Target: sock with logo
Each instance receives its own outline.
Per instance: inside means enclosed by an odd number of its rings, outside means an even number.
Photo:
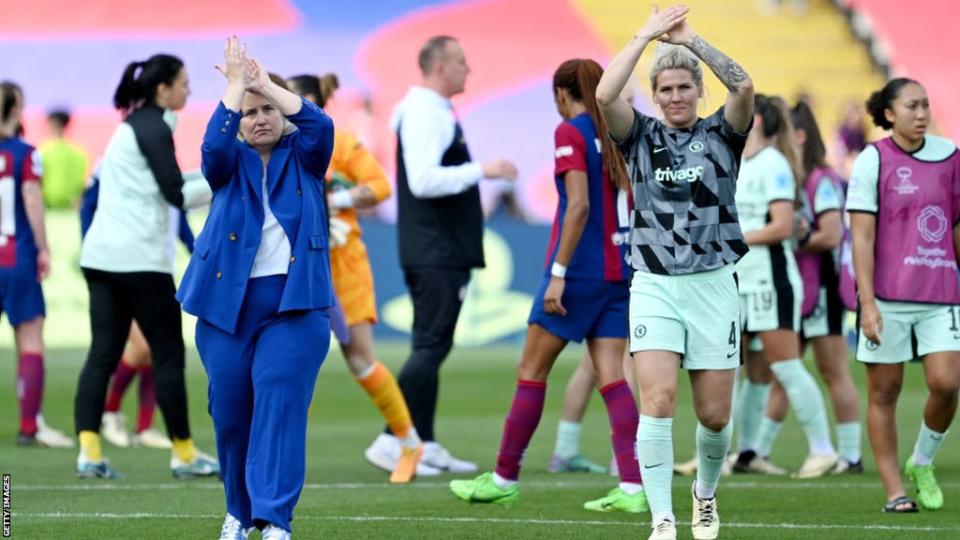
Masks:
[[[654,524],[665,518],[676,521],[673,513],[671,494],[674,457],[673,451],[672,430],[673,418],[658,418],[640,414],[637,432],[637,451],[640,463],[644,486]]]
[[[639,419],[636,402],[625,380],[621,379],[602,387],[600,391],[605,403],[611,427],[611,438],[620,478],[621,484],[642,484],[641,475],[637,458],[635,442]]]
[[[823,395],[820,388],[801,360],[796,359],[771,363],[771,369],[783,388],[794,411],[805,433],[810,452],[818,454],[833,454],[834,450],[830,438],[830,433]]]
[[[761,420],[757,435],[755,444],[753,448],[760,457],[766,458],[770,456],[774,442],[784,424],[774,420],[764,415]]]
[[[940,433],[932,430],[926,426],[925,422],[922,422],[914,450],[913,457],[914,464],[918,466],[926,466],[931,464],[946,436],[946,432]]]
[[[769,383],[765,384],[755,383],[747,380],[743,383],[741,404],[737,423],[737,428],[738,451],[754,450],[757,442],[758,430],[765,411],[771,388]]]
[[[137,368],[132,367],[122,360],[118,364],[112,378],[104,410],[104,412],[114,413],[119,411],[121,406],[124,393],[138,372]]]
[[[361,385],[380,412],[391,432],[400,439],[403,446],[410,448],[418,447],[421,441],[414,428],[409,410],[395,378],[389,370],[381,362],[376,361],[371,367],[356,377],[357,382]]]
[[[545,399],[546,383],[540,381],[518,380],[510,410],[505,420],[502,438],[495,471],[496,475],[505,480],[514,481],[518,479],[522,459],[530,440],[538,425],[542,415]]]
[[[569,459],[579,454],[579,445],[582,428],[582,424],[561,419],[558,424],[557,433],[557,437],[554,451],[554,455],[558,456],[564,459]]]
[[[139,367],[140,378],[138,390],[139,392],[138,415],[135,433],[140,433],[152,426],[156,407],[156,397],[152,366],[148,365]]]
[[[858,463],[861,459],[861,424],[857,421],[852,422],[838,423],[835,427],[838,446],[838,454],[849,463]]]
[[[19,355],[17,378],[17,393],[20,406],[20,432],[30,436],[37,433],[37,417],[40,412],[44,383],[44,373],[43,356],[39,354],[25,353]]]
[[[710,499],[714,497],[726,454],[730,446],[732,435],[732,423],[728,423],[722,430],[718,432],[707,429],[698,422],[696,430],[696,443],[698,458],[697,478],[695,488],[697,499]]]

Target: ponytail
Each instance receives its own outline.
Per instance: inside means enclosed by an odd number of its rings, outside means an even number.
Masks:
[[[610,137],[607,125],[599,109],[596,97],[596,88],[603,73],[602,67],[592,59],[572,59],[563,63],[556,71],[553,78],[553,85],[554,91],[561,88],[566,89],[572,97],[583,104],[592,120],[601,144],[601,149],[603,168],[612,184],[621,189],[629,189],[630,183],[623,157]]]
[[[144,105],[155,104],[157,88],[160,84],[172,85],[184,67],[183,61],[174,56],[163,54],[157,54],[144,61],[137,61],[129,63],[124,70],[123,74],[114,94],[113,101],[115,108],[122,111],[131,111]]]

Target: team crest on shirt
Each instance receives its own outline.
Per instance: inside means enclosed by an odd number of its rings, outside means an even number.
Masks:
[[[913,172],[911,168],[906,166],[896,168],[896,173],[900,181],[900,183],[893,188],[899,195],[913,195],[920,187],[909,180],[912,176]]]
[[[688,148],[690,152],[697,153],[704,151],[704,144],[700,141],[694,141],[690,143]]]
[[[866,342],[866,346],[867,350],[871,351],[875,351],[878,349],[879,345],[875,342],[871,340],[868,339]]]
[[[647,330],[644,324],[640,324],[634,328],[634,335],[637,339],[641,339],[646,336]]]
[[[922,210],[917,222],[918,228],[922,238],[928,242],[934,243],[939,242],[943,239],[949,228],[949,223],[941,207],[932,205],[928,205]]]

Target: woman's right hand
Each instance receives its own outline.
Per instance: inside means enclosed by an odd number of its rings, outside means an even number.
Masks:
[[[644,25],[637,33],[636,36],[644,39],[649,42],[657,39],[666,34],[677,25],[683,22],[689,11],[688,7],[684,5],[677,5],[669,7],[663,11],[660,11],[655,3],[653,7],[653,12]]]
[[[246,57],[246,44],[241,44],[238,36],[232,36],[226,39],[224,52],[225,62],[223,65],[215,65],[215,68],[223,74],[227,80],[228,84],[242,84]]]
[[[861,330],[864,334],[866,338],[877,345],[881,344],[880,336],[883,325],[882,316],[875,302],[866,302],[861,304],[860,311],[860,318]]]

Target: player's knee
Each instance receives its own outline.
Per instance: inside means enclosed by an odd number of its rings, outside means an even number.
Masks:
[[[676,400],[675,390],[667,389],[661,389],[641,393],[641,413],[648,416],[665,417],[672,416]]]
[[[886,407],[895,406],[901,390],[902,384],[892,382],[887,384],[877,385],[872,385],[870,389],[868,398],[870,403],[873,405]]]
[[[698,412],[698,419],[701,425],[707,429],[716,432],[722,431],[730,421],[730,414],[729,407],[725,408],[721,406],[708,407],[707,410]]]
[[[945,402],[953,402],[957,400],[958,389],[960,391],[960,381],[954,380],[947,380],[942,378],[928,382],[928,389],[931,396]]]

